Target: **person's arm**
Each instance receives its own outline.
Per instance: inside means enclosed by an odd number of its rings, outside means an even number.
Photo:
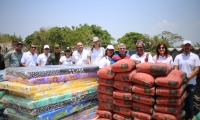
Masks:
[[[178,60],[177,55],[174,60],[174,64],[173,69],[175,70],[179,70],[178,64]]]
[[[22,56],[21,61],[21,65],[22,67],[26,67],[25,60],[26,62],[26,57],[25,59],[26,54],[24,53]]]
[[[62,56],[59,60],[59,65],[62,65],[63,61],[62,63],[63,60],[61,59],[63,58]]]
[[[199,73],[199,66],[195,66],[193,72],[188,76],[187,76],[189,80],[191,79]]]
[[[51,55],[50,55],[47,60],[45,65],[50,65],[51,63]]]
[[[91,64],[91,60],[89,55],[87,58],[88,64]]]
[[[36,66],[41,66],[40,61],[40,54],[37,58],[37,61]]]
[[[13,52],[9,51],[10,52],[6,53],[5,57],[4,55],[4,60],[5,60],[11,57],[11,53]]]

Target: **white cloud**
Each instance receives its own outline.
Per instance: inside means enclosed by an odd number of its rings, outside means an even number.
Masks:
[[[156,23],[156,27],[164,28],[162,27],[166,28],[164,27],[170,27],[170,28],[174,27],[178,27],[178,24],[176,23],[172,23],[166,20],[163,20],[163,21],[157,24]]]
[[[200,27],[200,22],[196,22],[195,24],[194,22],[194,27]]]

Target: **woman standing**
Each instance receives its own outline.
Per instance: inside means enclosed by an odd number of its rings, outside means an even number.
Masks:
[[[59,61],[59,65],[70,64],[72,64],[72,59],[71,54],[72,52],[70,48],[68,46],[67,49],[65,51],[65,56],[62,56]]]
[[[153,56],[154,63],[160,62],[169,64],[173,65],[173,60],[172,56],[168,54],[168,50],[165,44],[164,43],[160,43],[157,45],[156,54],[157,55]]]
[[[99,68],[103,68],[104,67],[115,63],[113,59],[112,58],[113,54],[114,56],[114,46],[112,45],[108,45],[105,52],[105,56],[101,59],[99,64]]]

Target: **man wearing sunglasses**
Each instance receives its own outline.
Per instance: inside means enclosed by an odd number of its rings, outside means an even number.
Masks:
[[[55,45],[54,48],[54,53],[51,53],[47,60],[46,65],[59,65],[59,61],[62,56],[64,56],[64,54],[62,53],[59,45]]]
[[[21,61],[21,66],[26,67],[32,67],[38,65],[36,64],[37,60],[36,47],[36,45],[32,44],[30,46],[30,50],[27,52],[23,54]]]
[[[45,66],[46,63],[48,58],[50,55],[50,49],[49,45],[44,45],[44,51],[43,49],[44,53],[40,54],[37,59],[37,65],[40,66]]]

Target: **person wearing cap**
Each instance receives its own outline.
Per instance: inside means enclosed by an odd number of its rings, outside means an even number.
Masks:
[[[102,59],[105,53],[105,50],[102,46],[101,48],[100,42],[101,42],[99,38],[97,37],[93,37],[93,45],[90,51],[89,50],[90,54],[89,52],[91,63],[93,65],[99,65],[99,63],[101,59],[101,57]]]
[[[183,51],[184,52],[180,54],[175,57],[174,64],[174,69],[176,70],[180,70],[186,73],[187,75],[187,79],[185,81],[187,84],[187,86],[185,90],[187,91],[188,95],[185,100],[185,106],[186,116],[186,120],[192,120],[194,114],[193,110],[193,99],[195,91],[196,85],[196,80],[198,72],[199,72],[200,60],[197,54],[191,52],[192,46],[192,44],[190,40],[184,40],[182,45]]]
[[[90,64],[90,60],[89,53],[86,49],[85,51],[83,44],[80,42],[78,42],[76,47],[77,49],[77,50],[73,52],[72,57],[72,63],[75,64],[83,65],[86,64]]]
[[[149,62],[154,63],[153,58],[151,55],[152,54],[149,54],[145,52],[144,53],[145,45],[143,42],[144,41],[138,40],[136,43],[136,54],[133,54],[130,59],[138,60],[142,63],[145,62]]]
[[[71,50],[71,48],[67,47],[65,51],[65,56],[62,56],[59,61],[59,65],[73,64],[72,63]]]
[[[116,62],[119,60],[124,59],[130,59],[130,55],[126,52],[126,45],[124,43],[120,43],[118,46],[118,51],[113,55],[112,59]]]
[[[47,60],[50,55],[50,49],[49,45],[44,45],[43,53],[38,56],[37,61],[37,65],[40,66],[45,66]]]
[[[103,68],[104,67],[115,63],[115,62],[112,58],[112,57],[114,54],[114,46],[113,45],[109,45],[106,47],[105,56],[100,60],[99,67],[99,68]]]
[[[55,45],[54,48],[54,53],[51,53],[47,60],[46,65],[59,65],[59,61],[62,56],[64,56],[64,54],[62,53],[59,45]]]
[[[21,61],[23,54],[22,50],[23,48],[23,44],[21,42],[17,42],[17,43],[14,50],[10,51],[4,56],[4,60],[9,59],[9,67],[21,67]]]
[[[30,46],[30,50],[27,52],[23,54],[21,61],[21,65],[24,67],[32,67],[37,66],[37,58],[36,49],[36,45],[32,44]]]

